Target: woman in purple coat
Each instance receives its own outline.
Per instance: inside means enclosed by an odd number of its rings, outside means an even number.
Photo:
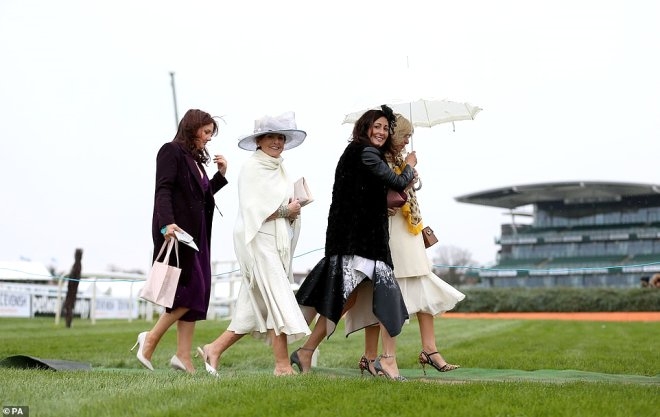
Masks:
[[[184,231],[192,235],[198,247],[198,252],[186,245],[179,245],[179,265],[181,273],[172,308],[167,308],[150,331],[140,333],[134,348],[138,346],[137,357],[142,365],[153,371],[151,357],[163,334],[176,322],[177,326],[177,351],[170,361],[171,368],[192,373],[194,369],[191,358],[192,342],[196,320],[205,320],[209,304],[211,285],[210,245],[212,221],[215,205],[214,194],[228,183],[225,177],[227,163],[223,155],[214,155],[213,162],[217,164],[218,171],[209,179],[204,168],[211,158],[205,145],[218,133],[218,124],[207,112],[191,108],[180,121],[175,138],[161,147],[157,155],[155,193],[152,230],[155,257],[165,240],[175,238],[175,231]]]

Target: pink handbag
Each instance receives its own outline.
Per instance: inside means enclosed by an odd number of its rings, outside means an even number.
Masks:
[[[181,271],[179,267],[178,246],[178,241],[174,237],[164,242],[151,268],[144,286],[139,293],[140,298],[153,303],[164,307],[171,308],[173,303]],[[171,252],[174,246],[176,255],[177,265],[173,266],[168,264]],[[159,261],[166,247],[167,249],[163,261]]]

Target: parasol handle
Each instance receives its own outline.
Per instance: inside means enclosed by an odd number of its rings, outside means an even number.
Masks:
[[[416,191],[420,190],[422,187],[422,183],[421,178],[418,177],[413,186],[413,189]]]
[[[413,188],[416,192],[422,188],[422,182],[420,177],[419,176],[415,179],[414,183]],[[410,139],[411,153],[412,151],[412,137],[411,135]]]

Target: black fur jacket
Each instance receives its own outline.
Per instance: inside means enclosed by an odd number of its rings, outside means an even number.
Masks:
[[[410,166],[406,166],[401,175],[396,175],[385,161],[383,156],[377,148],[355,142],[351,142],[346,148],[337,165],[326,234],[325,253],[326,257],[336,255],[358,255],[369,259],[383,261],[393,268],[389,246],[389,238],[387,208],[387,190],[390,188],[401,191],[413,180],[414,172]]]

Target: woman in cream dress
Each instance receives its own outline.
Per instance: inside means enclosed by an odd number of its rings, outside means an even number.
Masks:
[[[239,212],[234,231],[234,245],[242,276],[242,281],[232,320],[226,331],[211,343],[197,349],[204,359],[207,372],[217,376],[217,365],[223,352],[248,333],[265,340],[272,346],[275,361],[275,376],[295,374],[289,362],[287,343],[293,342],[311,333],[299,307],[290,285],[293,280],[291,264],[299,229],[300,203],[293,196],[293,184],[289,180],[282,164],[281,151],[300,145],[306,136],[306,132],[296,129],[293,112],[288,112],[276,118],[267,116],[255,122],[255,133],[240,140],[239,148],[255,151],[242,167],[238,180],[239,198]]]
[[[427,255],[421,232],[423,225],[414,188],[407,189],[408,201],[403,207],[396,209],[388,209],[390,235],[389,244],[394,265],[394,274],[400,287],[409,315],[416,314],[419,326],[422,346],[418,359],[424,370],[427,364],[442,372],[458,369],[459,365],[448,364],[438,351],[435,340],[434,317],[455,307],[457,303],[464,299],[465,295],[448,284],[432,272],[432,267]],[[395,172],[400,172],[404,165],[404,150],[413,132],[412,123],[398,113],[396,119],[396,128],[393,136],[391,149],[387,154],[388,163]],[[362,372],[367,371],[372,375],[376,375],[373,364],[377,354],[379,327],[372,326],[365,329],[365,353],[358,364]]]

